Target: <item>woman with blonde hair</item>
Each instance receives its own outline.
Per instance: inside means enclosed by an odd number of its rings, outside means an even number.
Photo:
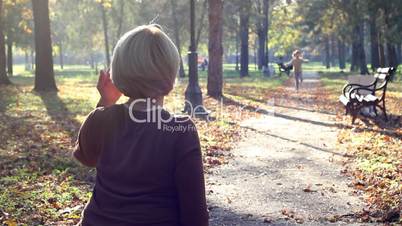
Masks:
[[[179,54],[176,47],[171,40],[161,29],[159,25],[144,25],[130,31],[121,37],[114,49],[110,75],[108,71],[101,71],[97,87],[101,97],[97,108],[88,115],[80,130],[76,147],[73,154],[76,159],[86,166],[96,167],[97,173],[96,180],[92,195],[83,212],[80,225],[108,226],[123,225],[188,226],[208,226],[208,216],[206,204],[202,159],[198,134],[192,121],[187,117],[173,116],[163,108],[164,97],[172,90],[179,67]],[[130,98],[125,104],[115,104],[122,94]]]
[[[303,60],[302,52],[299,50],[295,50],[292,55],[292,57],[291,64],[293,65],[295,78],[295,83],[296,89],[298,92],[300,84],[303,82],[302,67],[302,63],[304,62],[308,62],[308,60],[304,59]]]

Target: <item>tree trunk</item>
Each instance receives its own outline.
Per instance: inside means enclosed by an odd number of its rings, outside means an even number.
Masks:
[[[59,47],[59,52],[60,50],[59,55],[59,61],[61,70],[65,69],[64,68],[64,64],[63,51],[63,46],[61,41],[60,40]]]
[[[91,69],[95,69],[95,62],[93,54],[91,52],[90,57],[90,67]]]
[[[361,75],[368,74],[368,68],[367,68],[365,52],[364,47],[364,32],[363,25],[361,24],[357,24],[354,28],[353,33],[352,54],[352,60],[351,71],[357,71],[360,67],[360,71]]]
[[[330,64],[330,42],[328,37],[326,37],[325,40],[325,64],[327,69],[329,69],[331,65]]]
[[[31,70],[33,71],[35,67],[35,54],[33,49],[31,49],[30,54],[30,58],[31,62],[30,66],[31,64]]]
[[[388,64],[389,67],[397,67],[398,65],[397,59],[396,50],[394,45],[390,43],[388,43],[386,44],[387,48]]]
[[[256,60],[258,64],[258,70],[261,70],[265,60],[265,36],[267,35],[264,35],[263,24],[264,20],[262,7],[261,2],[262,1],[258,0],[256,1],[257,5],[257,20],[256,18],[257,24],[256,23],[257,33],[257,39],[255,43],[256,46],[258,42],[258,47],[257,54],[256,58],[259,58]]]
[[[257,43],[256,45],[257,41],[256,39],[254,42],[254,67],[255,65],[254,70],[256,71],[258,70],[257,55]]]
[[[339,67],[342,71],[343,70],[346,68],[346,64],[345,59],[346,61],[345,45],[344,42],[339,39],[338,40],[338,53],[339,63]]]
[[[374,72],[380,65],[379,60],[379,51],[378,38],[378,34],[376,22],[376,14],[372,14],[369,21],[370,23],[370,30],[371,58],[371,67]]]
[[[222,44],[223,24],[223,0],[208,0],[209,4],[209,44],[208,53],[209,57],[208,72],[208,82],[207,86],[208,94],[213,97],[222,97],[223,75],[223,48]]]
[[[264,19],[263,28],[265,32],[265,54],[264,65],[267,69],[268,71],[269,58],[268,39],[269,41],[269,10],[270,0],[264,0],[264,4],[263,8],[264,12]],[[267,75],[271,74],[269,73],[271,72],[267,71],[268,73]]]
[[[330,57],[332,67],[335,67],[336,65],[337,53],[336,49],[337,51],[336,41],[334,36],[331,36],[331,59]]]
[[[124,10],[125,6],[125,3],[124,5],[125,1],[124,0],[120,0],[119,3],[120,4],[118,21],[117,36],[116,34],[117,40],[118,40],[122,34],[124,20],[125,18],[125,14],[124,16],[125,12]]]
[[[176,0],[170,0],[171,10],[172,17],[173,23],[174,33],[175,43],[178,49],[178,51],[180,55],[180,61],[179,76],[180,78],[184,78],[185,77],[185,73],[183,61],[181,55],[181,43],[180,38],[179,23],[177,18],[176,5]]]
[[[397,60],[396,51],[395,47],[392,43],[391,38],[388,33],[388,35],[386,35],[386,46],[387,50],[388,66],[391,67],[395,67],[398,65]],[[389,17],[388,9],[385,7],[384,8],[385,26],[388,31],[392,30],[389,20],[390,15]]]
[[[100,7],[102,20],[104,36],[105,54],[107,67],[110,67],[110,55],[109,44],[108,31],[108,27],[106,14],[106,10],[103,5],[103,1],[101,1],[99,7]]]
[[[51,37],[50,28],[49,13],[48,0],[33,0],[32,2],[34,19],[35,47],[36,56],[35,63],[35,85],[34,89],[37,91],[57,91],[54,75],[53,65],[52,50]]]
[[[351,62],[351,66],[350,71],[354,71],[353,72],[358,70],[359,61],[360,61],[358,57],[359,54],[358,51],[357,43],[355,41],[352,43],[352,47]]]
[[[387,64],[385,56],[385,50],[384,45],[383,43],[379,43],[379,61],[380,67],[385,67],[386,63]]]
[[[28,50],[26,50],[24,51],[25,59],[25,71],[29,71],[31,67],[30,64],[29,59],[29,55]]]
[[[257,59],[258,65],[258,70],[262,70],[262,68],[265,64],[265,44],[266,40],[264,35],[262,29],[258,31],[258,61]]]
[[[238,71],[239,71],[239,40],[240,32],[237,31],[236,34],[237,32],[236,37],[236,55],[235,70]]]
[[[205,16],[207,12],[206,12],[207,10],[208,0],[204,0],[203,5],[203,6],[201,14],[201,18],[199,20],[200,23],[199,24],[196,35],[196,45],[198,48],[198,46],[201,36],[205,23],[204,24],[205,18]]]
[[[248,71],[249,61],[249,18],[250,2],[249,0],[245,0],[241,2],[242,4],[240,11],[240,46],[241,44],[240,53],[240,62],[241,66],[240,71],[240,77],[244,77],[249,75],[249,69]]]
[[[360,74],[365,75],[365,74],[369,74],[368,68],[367,67],[366,58],[364,46],[364,30],[363,25],[358,25],[358,29],[357,27],[358,33],[358,42],[357,44],[358,56],[360,64],[359,66],[360,68]]]
[[[263,66],[267,67],[267,59],[266,54],[267,46],[268,26],[268,20],[269,4],[269,0],[263,0],[262,10],[261,7],[260,1],[257,1],[258,5],[258,10],[261,15],[260,16],[261,19],[258,20],[257,28],[258,40],[258,61],[257,59],[258,64],[258,68],[260,71],[263,67]]]
[[[7,76],[6,69],[6,58],[5,45],[5,41],[3,31],[3,11],[4,13],[2,6],[3,6],[3,2],[4,1],[0,0],[0,84],[10,84],[10,81]]]
[[[395,47],[392,43],[392,42],[391,38],[389,34],[386,34],[385,39],[386,37],[386,46],[387,50],[388,66],[391,67],[395,67],[398,65],[397,60],[396,52]],[[384,5],[384,17],[385,27],[387,31],[391,31],[392,30],[392,26],[390,20],[389,22],[390,16],[388,6]]]
[[[399,43],[396,47],[398,59],[398,64],[402,64],[402,45],[400,44]]]
[[[8,37],[7,38],[7,71],[9,77],[13,76],[13,42],[11,36],[10,36]]]

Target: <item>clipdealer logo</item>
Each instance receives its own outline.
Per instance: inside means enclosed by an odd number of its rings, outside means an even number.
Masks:
[[[191,116],[194,116],[197,109],[204,106],[192,106],[192,104],[186,100],[185,104],[191,108],[191,114],[181,117],[170,114],[163,114],[163,108],[157,105],[156,99],[148,98],[143,99],[137,99],[131,102],[128,106],[129,117],[133,122],[140,123],[157,123],[157,128],[164,131],[173,133],[176,132],[184,132],[194,130],[196,129],[193,123],[185,123],[191,120]],[[214,117],[207,117],[203,119],[209,122],[214,120],[228,121],[228,113],[232,115],[235,119],[239,119],[243,118],[243,114],[255,114],[255,116],[275,116],[275,99],[273,98],[265,102],[265,108],[259,107],[251,107],[247,105],[240,105],[233,109],[226,109],[223,99],[221,99],[219,104],[215,105],[215,109],[211,109],[214,114]],[[137,118],[134,113],[136,104],[146,108],[146,117]],[[176,108],[171,112],[176,112]]]

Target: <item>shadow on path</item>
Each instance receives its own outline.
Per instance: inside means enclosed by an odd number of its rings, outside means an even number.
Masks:
[[[344,156],[345,155],[329,150],[331,149],[327,149],[319,147],[309,144],[308,143],[299,141],[299,140],[288,138],[264,131],[259,130],[248,126],[241,126],[241,128],[242,128],[268,136],[274,137],[275,138],[282,139],[282,140],[295,143],[300,144],[308,148],[314,149],[315,150],[329,153],[340,156]]]

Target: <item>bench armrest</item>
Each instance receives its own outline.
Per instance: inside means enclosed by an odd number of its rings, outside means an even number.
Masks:
[[[350,93],[352,89],[357,88],[363,88],[370,89],[371,92],[375,91],[374,90],[375,84],[376,86],[376,82],[375,80],[372,84],[366,85],[358,84],[354,83],[350,83],[346,84],[343,88],[343,95],[346,96],[347,96],[347,93]]]

